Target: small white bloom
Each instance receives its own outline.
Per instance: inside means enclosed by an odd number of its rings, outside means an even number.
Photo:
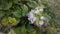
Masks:
[[[43,11],[44,6],[43,8],[42,6],[38,8],[39,11]]]
[[[40,22],[39,20],[39,25],[43,25],[44,23],[45,22],[41,20]]]
[[[40,19],[43,19],[41,20],[45,19],[44,16],[41,16]]]
[[[40,8],[39,11],[43,11],[43,8]]]

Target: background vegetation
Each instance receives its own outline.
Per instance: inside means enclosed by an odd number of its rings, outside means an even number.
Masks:
[[[55,34],[60,31],[60,1],[59,3],[60,0],[0,0],[0,32],[3,32],[5,34],[10,34],[8,33],[13,34]],[[44,13],[45,13],[49,16],[51,17],[51,18],[48,23],[49,24],[45,26],[44,24],[40,29],[40,27],[35,25],[36,24],[30,24],[30,20],[29,22],[27,15],[31,10],[31,9],[35,9],[38,5],[39,7],[41,5],[45,6],[43,14]]]

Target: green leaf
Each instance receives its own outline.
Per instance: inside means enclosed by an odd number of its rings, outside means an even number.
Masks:
[[[21,34],[26,34],[26,31],[25,26],[22,26],[21,29]]]
[[[6,10],[10,9],[12,5],[12,1],[11,0],[7,1],[9,0],[1,0],[0,3],[0,10]]]
[[[2,19],[1,23],[2,21],[2,25],[6,26],[8,21],[8,20],[9,19],[6,18]]]
[[[3,18],[1,22],[2,22],[2,25],[6,26],[10,25],[8,26],[14,26],[18,23],[17,22],[16,18],[8,17],[7,18]]]
[[[7,10],[3,12],[5,12],[5,17],[7,17],[11,15],[12,14],[11,10]]]
[[[17,5],[15,5],[13,9],[14,12],[13,13],[14,16],[18,18],[22,17],[22,13],[21,8]]]
[[[30,8],[34,8],[33,9],[37,7],[39,5],[34,1],[30,1],[32,2],[28,2],[27,4]]]
[[[21,14],[21,12],[19,11],[15,12],[14,11],[14,16],[18,18],[22,17]]]
[[[19,27],[15,29],[16,34],[21,34],[21,27]]]
[[[31,31],[30,34],[36,34],[36,33],[35,29],[32,33]]]
[[[25,26],[21,26],[23,27],[19,27],[15,29],[16,34],[26,34],[26,30]]]
[[[22,0],[13,0],[13,3],[17,3]]]
[[[4,16],[5,14],[5,12],[1,11],[0,12],[0,18]]]
[[[47,34],[56,34],[56,29],[52,27],[48,27],[50,28],[47,28]]]
[[[41,0],[36,0],[37,4],[40,5],[42,4]]]
[[[8,17],[9,22],[11,26],[13,26],[17,24],[17,22],[16,18]]]
[[[28,12],[28,7],[25,5],[21,6],[22,8],[22,16],[26,16]]]

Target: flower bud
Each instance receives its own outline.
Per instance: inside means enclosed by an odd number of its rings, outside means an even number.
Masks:
[[[40,19],[43,20],[45,19],[44,16],[41,16]]]
[[[29,17],[28,20],[31,21],[32,24],[36,19],[36,17]]]

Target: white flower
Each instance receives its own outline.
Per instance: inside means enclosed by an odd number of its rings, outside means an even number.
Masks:
[[[41,16],[40,19],[43,19],[41,20],[45,19],[44,16]]]
[[[39,25],[43,25],[44,23],[45,22],[41,20],[40,22],[39,20]]]
[[[43,8],[45,7],[41,6],[40,7],[36,7],[36,9],[40,10],[38,11],[43,11]]]

